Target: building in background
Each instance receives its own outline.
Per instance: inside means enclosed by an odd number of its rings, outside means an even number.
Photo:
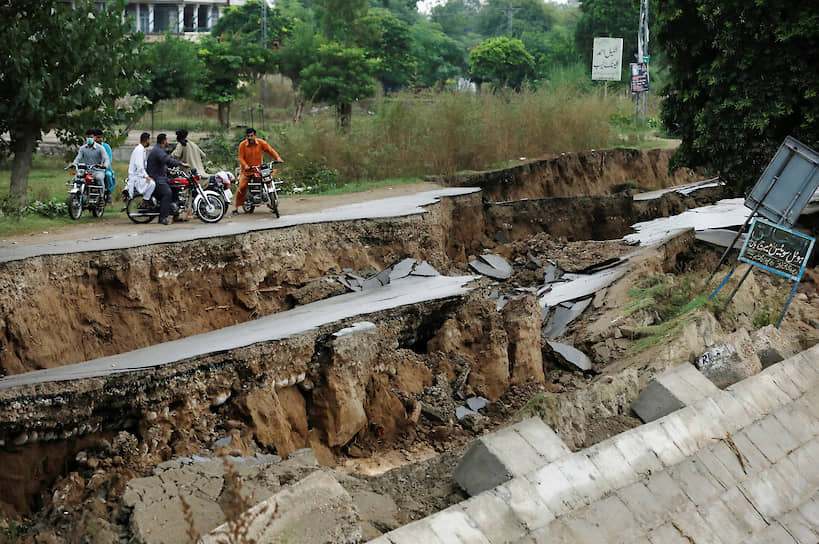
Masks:
[[[210,32],[224,9],[229,6],[245,4],[245,0],[145,0],[127,2],[125,9],[125,15],[133,21],[134,31],[142,31],[150,40],[152,35],[161,36],[168,32],[179,34],[195,40],[201,34]],[[103,8],[106,2],[102,1],[97,1],[98,8]],[[71,0],[72,5],[76,2]]]

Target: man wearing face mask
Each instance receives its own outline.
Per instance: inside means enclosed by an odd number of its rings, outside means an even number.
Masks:
[[[95,129],[94,135],[95,142],[103,146],[109,158],[109,165],[105,172],[106,198],[106,203],[111,205],[112,201],[111,196],[116,184],[115,174],[111,166],[111,163],[113,159],[112,154],[112,150],[109,144],[104,141],[103,131],[100,129]]]
[[[104,187],[105,183],[105,172],[110,163],[108,156],[105,150],[100,144],[96,143],[94,138],[95,132],[94,128],[86,131],[86,143],[80,147],[77,155],[69,167],[84,164],[90,169],[94,178],[95,182]]]
[[[169,221],[168,216],[170,211],[172,195],[167,172],[169,166],[181,166],[188,168],[189,164],[178,161],[167,155],[166,150],[168,143],[166,134],[160,132],[156,139],[156,144],[148,156],[147,160],[146,169],[148,175],[155,180],[155,186],[154,195],[159,199],[160,205],[160,209],[159,222],[164,225],[168,225]]]

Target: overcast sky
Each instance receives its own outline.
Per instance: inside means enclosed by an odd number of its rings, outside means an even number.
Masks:
[[[419,11],[423,13],[429,13],[429,12],[433,6],[446,2],[446,0],[419,0],[417,4]],[[552,3],[566,4],[568,0],[548,0]]]

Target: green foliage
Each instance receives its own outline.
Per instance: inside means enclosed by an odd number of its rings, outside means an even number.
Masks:
[[[316,11],[324,36],[331,40],[348,46],[353,44],[355,36],[354,28],[355,22],[367,13],[368,5],[367,0],[315,0]]]
[[[198,55],[198,48],[195,43],[167,34],[164,40],[151,43],[146,47],[147,53],[141,57],[141,64],[139,68],[140,80],[133,93],[145,96],[149,101],[153,110],[159,101],[176,98],[188,98],[194,96],[203,73],[204,67]]]
[[[90,126],[108,126],[115,121],[123,121],[135,113],[131,107],[117,100],[130,92],[137,77],[135,68],[140,53],[141,35],[129,33],[129,23],[122,18],[123,1],[110,4],[106,10],[95,12],[93,2],[78,1],[74,7],[69,3],[52,0],[31,0],[26,2],[4,3],[0,8],[0,51],[8,52],[0,56],[0,134],[9,134],[0,146],[15,154],[10,195],[21,204],[25,201],[28,171],[34,146],[44,132],[54,129],[65,141],[75,140],[77,132],[83,132]]]
[[[292,29],[293,20],[284,14],[279,7],[268,7],[266,11],[267,39],[266,43],[262,44],[262,5],[260,0],[248,0],[245,4],[225,7],[211,32],[214,37],[231,40],[236,36],[246,43],[259,44],[268,49],[272,47],[274,43],[285,40],[289,35]]]
[[[412,38],[408,26],[384,9],[369,10],[367,15],[357,21],[357,31],[360,35],[358,43],[365,51],[368,58],[377,61],[377,67],[372,75],[379,80],[386,91],[396,91],[407,84],[414,70],[414,62],[411,54]]]
[[[274,55],[274,60],[278,65],[280,73],[289,78],[297,88],[300,84],[302,70],[316,61],[316,53],[320,41],[315,34],[315,27],[309,22],[299,20],[294,22],[292,34],[283,41],[279,49]]]
[[[411,43],[410,47],[415,69],[413,76],[414,82],[417,87],[432,87],[442,83],[466,71],[467,65],[467,59],[465,51],[457,42],[442,32],[437,25],[422,21],[410,27]]]
[[[575,29],[575,41],[577,49],[590,71],[591,62],[593,51],[593,38],[598,37],[608,37],[623,38],[623,81],[620,85],[627,85],[630,80],[629,70],[629,63],[634,62],[637,49],[637,36],[639,20],[639,8],[640,0],[582,0],[580,6],[582,14]],[[649,13],[654,12],[656,2],[650,2]]]
[[[476,82],[489,82],[497,89],[505,87],[511,87],[519,91],[524,80],[532,76],[534,68],[534,60],[520,40],[502,37],[488,39],[470,52],[470,72],[472,79]]]
[[[378,62],[367,58],[363,49],[355,47],[345,47],[338,43],[330,42],[319,46],[316,52],[316,61],[303,69],[300,75],[302,93],[312,101],[326,102],[337,107],[342,127],[348,126],[351,113],[345,106],[374,94],[375,90],[375,83],[371,75],[377,68]]]
[[[669,66],[662,108],[663,124],[682,140],[675,163],[692,167],[703,166],[715,170],[738,192],[746,189],[756,181],[785,136],[790,135],[813,147],[819,146],[819,72],[815,69],[819,40],[819,11],[809,2],[760,0],[750,3],[740,0],[672,0],[658,4],[657,35],[664,48]]]
[[[758,329],[766,326],[775,323],[775,316],[773,316],[772,311],[769,305],[764,304],[760,310],[753,315],[752,324],[755,329]]]
[[[488,0],[481,7],[478,17],[478,30],[484,36],[491,37],[502,36],[519,38],[525,32],[547,33],[553,26],[553,17],[552,12],[542,0]]]
[[[479,32],[479,24],[478,17],[481,7],[479,0],[447,0],[447,2],[433,7],[431,11],[431,21],[440,25],[444,33],[454,39],[467,45],[472,45],[481,41],[482,37]]]
[[[341,185],[340,177],[338,171],[327,166],[321,158],[309,158],[298,152],[283,165],[282,172],[286,183],[284,187],[288,192],[292,192],[293,188],[298,188],[302,192],[310,194],[324,193]]]
[[[240,76],[243,66],[243,58],[238,54],[236,45],[230,42],[221,42],[213,38],[208,37],[202,40],[198,54],[205,66],[202,83],[197,92],[197,99],[203,102],[215,104],[232,102],[247,92],[245,88],[239,88]]]

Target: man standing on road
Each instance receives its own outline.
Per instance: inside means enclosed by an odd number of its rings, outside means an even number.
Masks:
[[[103,187],[105,183],[105,171],[109,165],[109,161],[108,156],[104,148],[95,142],[95,129],[90,129],[86,131],[86,143],[80,147],[77,155],[69,167],[83,164],[90,169],[96,183]]]
[[[159,222],[164,225],[169,225],[169,216],[172,194],[167,173],[168,166],[177,166],[190,167],[187,163],[180,162],[167,155],[166,150],[168,143],[166,134],[162,133],[157,135],[156,144],[148,156],[147,160],[146,169],[148,176],[154,179],[156,184],[155,191],[160,201],[160,207]]]
[[[109,165],[105,172],[105,183],[106,187],[105,192],[106,200],[106,204],[111,204],[112,202],[111,195],[115,187],[116,182],[115,178],[115,174],[112,168],[112,163],[113,159],[112,150],[109,144],[104,141],[103,131],[100,129],[95,129],[94,134],[95,142],[103,146],[109,158]]]
[[[190,164],[192,168],[196,169],[200,179],[205,178],[209,175],[206,172],[204,164],[205,154],[196,143],[187,139],[188,131],[183,129],[176,130],[177,141],[178,143],[170,155],[176,159]]]
[[[246,170],[252,166],[258,166],[262,164],[263,154],[265,153],[277,161],[282,160],[279,154],[265,141],[256,137],[256,130],[252,128],[247,128],[246,133],[246,139],[240,143],[238,153],[238,159],[242,170],[240,184],[236,195],[235,208],[231,214],[238,215],[238,210],[244,203],[248,188],[247,187],[250,177]]]
[[[126,188],[130,198],[134,198],[134,192],[142,194],[142,203],[138,206],[145,207],[148,205],[156,185],[153,179],[147,174],[146,167],[146,149],[149,144],[150,136],[148,132],[143,132],[140,136],[140,141],[131,153],[128,174],[128,184]]]

